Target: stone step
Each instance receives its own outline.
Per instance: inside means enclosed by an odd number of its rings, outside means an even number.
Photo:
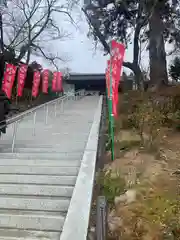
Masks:
[[[51,197],[49,198],[47,198],[27,197],[19,195],[20,196],[14,196],[0,195],[0,209],[6,209],[11,210],[9,209],[16,210],[25,210],[38,211],[42,211],[46,212],[47,211],[51,211],[64,212],[68,210],[70,199],[60,198],[59,199]]]
[[[67,144],[68,143],[64,142],[60,144],[59,144],[51,139],[51,142],[46,141],[48,142],[47,143],[42,141],[42,143],[37,143],[36,145],[35,141],[28,141],[27,139],[26,143],[22,142],[21,143],[18,139],[15,145],[15,148],[35,148],[35,149],[39,148],[43,149],[43,150],[47,148],[48,149],[53,149],[57,150],[63,146],[67,146]],[[83,140],[78,140],[74,143],[69,142],[68,146],[73,147],[75,145],[79,147],[81,147],[87,143],[87,139],[81,139]],[[0,143],[0,149],[7,148],[11,148],[12,144],[8,142],[7,144],[2,143],[1,145]]]
[[[14,148],[14,153],[27,153],[29,149],[29,153],[33,152],[36,153],[40,153],[38,152],[45,153],[56,153],[67,152],[70,148],[71,150],[71,151],[76,153],[77,152],[83,152],[86,145],[86,141],[82,142],[84,141],[76,143],[67,145],[67,143],[62,144],[58,146],[54,145],[54,147],[52,142],[52,146],[46,145],[40,145],[28,144],[24,145],[17,143]],[[12,148],[10,147],[12,147],[9,143],[9,145],[0,146],[0,153],[3,153],[4,151],[8,152],[7,151],[11,152]]]
[[[40,153],[45,154],[43,153],[54,154],[62,154],[62,150],[64,151],[68,151],[71,148],[71,150],[72,152],[76,154],[77,153],[83,152],[84,148],[84,147],[82,144],[81,147],[76,147],[76,143],[72,148],[71,147],[66,144],[67,145],[63,145],[59,148],[32,148],[34,147],[30,148],[31,147],[23,148],[17,148],[15,145],[14,152],[15,153],[29,153],[29,154],[34,153],[38,153],[38,154]],[[3,153],[7,153],[11,152],[11,148],[5,148],[0,150]]]
[[[75,141],[79,138],[82,142],[83,141],[87,140],[89,133],[88,129],[87,132],[81,132],[81,129],[78,130],[76,127],[76,130],[72,129],[70,129],[67,131],[63,130],[45,131],[36,131],[35,129],[35,135],[33,135],[33,129],[32,129],[28,131],[26,130],[28,129],[18,132],[16,136],[16,142],[20,140],[23,141],[33,141],[39,143],[47,143],[51,142],[51,137],[54,141],[55,137],[57,141],[56,143],[61,142],[62,144],[64,143],[71,138],[72,138],[73,141]],[[9,142],[12,143],[12,140],[13,132],[9,133]],[[25,131],[27,135],[23,136],[23,134]],[[61,138],[64,140],[59,141],[59,138]],[[7,136],[4,136],[4,138],[5,140]],[[65,137],[65,141],[64,139]],[[82,137],[82,141],[81,139]]]
[[[27,127],[20,129],[18,129],[16,136],[18,136],[19,138],[20,135],[23,136],[22,134],[26,131],[26,136],[24,136],[24,138],[28,138],[29,135],[35,139],[35,137],[41,134],[45,135],[43,136],[48,136],[48,134],[52,135],[63,135],[61,136],[68,135],[72,135],[72,137],[77,138],[78,135],[83,137],[84,136],[88,136],[88,132],[89,133],[87,126],[85,129],[84,127],[84,132],[80,125],[78,128],[77,126],[71,127],[64,127],[60,128],[57,126],[52,129],[47,129],[43,128],[38,131],[38,127],[37,130],[36,132],[35,130],[35,135],[33,135],[33,125],[31,125],[29,129]],[[90,129],[90,126],[89,127]]]
[[[9,228],[14,229],[12,228],[29,230],[48,231],[61,231],[64,223],[64,216],[60,215],[60,213],[59,213],[55,215],[48,215],[40,214],[37,212],[28,212],[27,214],[18,210],[14,213],[12,213],[12,210],[8,211],[8,210],[3,213],[0,213],[0,220],[1,218],[0,224],[0,228]]]
[[[69,152],[51,153],[17,153],[9,153],[11,152],[4,153],[0,153],[0,159],[19,159],[32,159],[55,160],[73,160],[82,159],[83,152],[82,151],[80,152]]]
[[[52,166],[67,167],[79,167],[80,165],[80,160],[54,160],[30,159],[0,159],[0,166],[21,166],[25,165],[30,166],[47,166],[54,167]]]
[[[38,184],[55,185],[63,185],[74,186],[76,182],[76,176],[67,176],[41,175],[32,175],[14,174],[2,174],[4,175],[0,175],[0,183],[21,183],[27,184],[29,183],[34,184]]]
[[[60,234],[59,230],[58,232],[52,231],[54,232],[46,231],[35,231],[31,230],[19,229],[1,228],[0,231],[0,240],[59,240],[60,238]]]
[[[53,166],[55,167],[35,166],[29,166],[25,165],[27,166],[0,166],[0,174],[2,174],[1,179],[3,176],[3,174],[23,174],[40,175],[50,175],[67,176],[77,176],[77,175],[79,171],[79,167],[61,167]]]
[[[47,185],[25,184],[4,184],[0,183],[0,195],[20,195],[39,196],[47,196],[66,197],[71,197],[73,192],[74,187],[70,186]],[[2,175],[1,177],[3,177]]]
[[[21,128],[18,128],[17,132],[17,136],[21,134],[23,134],[24,131],[26,131],[26,139],[29,136],[34,136],[32,137],[36,136],[32,134],[34,134],[34,131],[36,135],[41,134],[47,133],[51,134],[56,133],[56,131],[60,134],[67,134],[73,132],[77,133],[78,131],[81,136],[82,134],[82,136],[87,134],[90,127],[91,126],[87,126],[83,127],[79,126],[79,127],[75,125],[60,127],[53,125],[55,126],[51,129],[45,128],[42,126],[41,127],[37,125],[35,128],[32,123],[28,126],[25,126]],[[11,131],[12,133],[12,130]]]
[[[67,140],[68,142],[69,145],[70,143],[70,147],[73,143],[70,141],[68,141],[69,139],[69,137],[63,135],[63,143],[59,143],[55,141],[51,141],[53,140],[52,138],[49,142],[48,139],[42,139],[41,142],[37,142],[36,144],[36,139],[30,140],[27,139],[26,141],[22,140],[16,139],[16,144],[14,144],[18,147],[27,147],[27,146],[36,148],[40,147],[42,148],[46,147],[48,148],[50,147],[57,148],[61,146],[62,146],[62,144],[66,143]],[[12,144],[12,138],[11,141],[7,140],[8,139],[3,139],[3,140],[0,144],[0,148],[8,147],[9,145],[11,148]],[[74,142],[77,144],[85,144],[87,142],[87,138],[78,138],[74,136],[74,139],[73,138],[72,136],[71,141],[72,139],[76,141]],[[1,137],[7,137],[5,136],[7,135],[3,136]]]
[[[33,119],[20,123],[19,124],[18,130],[20,130],[26,128],[26,127],[28,128],[32,127],[30,128],[36,127],[36,123],[38,127],[38,129],[42,130],[43,129],[53,129],[57,128],[58,129],[62,129],[70,127],[72,128],[76,126],[77,126],[77,120],[81,120],[83,119],[79,117],[79,119],[74,120],[74,116],[72,119],[62,120],[58,119],[60,118],[54,119],[54,118],[52,119],[48,118],[49,122],[45,123],[45,121],[37,121],[39,120],[38,118],[34,126]],[[88,126],[92,125],[92,121],[93,120],[89,121],[83,117],[84,123],[83,121],[81,125],[78,125],[78,127],[82,126],[82,129],[86,129]]]
[[[81,162],[93,120],[96,104],[93,96],[74,103],[67,104],[63,112],[57,109],[57,116],[54,115],[54,106],[49,107],[48,121],[45,125],[45,117],[46,113],[45,109],[39,110],[37,113],[35,132],[33,132],[34,127],[33,122],[33,115],[26,118],[21,121],[18,126],[15,144],[14,153],[11,153],[13,126],[9,126],[5,135],[1,138],[0,147],[0,240],[59,240],[74,189]]]

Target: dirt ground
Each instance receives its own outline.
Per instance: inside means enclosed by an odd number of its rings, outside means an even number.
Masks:
[[[167,129],[165,129],[163,133],[163,140],[157,152],[148,152],[137,145],[140,140],[138,135],[131,130],[122,130],[118,133],[116,133],[115,142],[115,161],[106,165],[104,170],[105,178],[107,178],[105,192],[111,192],[113,196],[113,201],[109,210],[108,217],[109,235],[109,239],[118,240],[136,240],[153,240],[170,239],[175,240],[180,239],[180,133]],[[122,187],[123,184],[123,189],[118,189],[118,185]],[[110,158],[110,153],[107,153],[107,158]],[[114,179],[110,182],[109,178]]]

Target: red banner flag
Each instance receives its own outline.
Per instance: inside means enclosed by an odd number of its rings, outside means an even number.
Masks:
[[[53,74],[52,85],[52,91],[56,92],[57,90],[57,78],[58,72],[54,72]]]
[[[45,69],[42,74],[42,92],[44,93],[48,93],[48,84],[49,74],[49,70],[47,69]]]
[[[62,91],[63,87],[62,86],[62,73],[61,72],[57,72],[57,91]]]
[[[27,72],[28,66],[24,64],[21,64],[20,68],[19,66],[18,75],[18,85],[17,94],[18,96],[22,96],[25,83],[25,80]]]
[[[117,112],[118,96],[118,90],[121,73],[122,67],[125,51],[125,47],[123,44],[119,43],[114,40],[112,40],[111,45],[111,58],[112,78],[112,94],[113,108],[113,112],[114,116],[117,116]]]
[[[2,85],[2,89],[6,94],[9,99],[11,98],[13,83],[14,85],[15,76],[17,68],[17,67],[11,64],[6,64],[6,70],[4,74],[3,84]]]
[[[37,97],[39,91],[40,79],[40,73],[41,72],[37,71],[35,73],[34,71],[33,84],[32,91],[32,95],[33,97]]]

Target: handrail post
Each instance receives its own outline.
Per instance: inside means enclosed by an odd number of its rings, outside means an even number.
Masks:
[[[58,102],[62,101],[62,112],[64,109],[64,101],[69,100],[73,100],[73,97],[68,95],[64,95],[64,96],[54,100],[48,102],[35,107],[17,115],[7,119],[6,122],[6,126],[12,124],[21,120],[25,117],[31,114],[34,114],[35,110],[37,113],[37,110],[44,108],[45,114],[45,121],[47,125],[48,119],[48,111],[49,111],[48,107],[51,103],[52,104],[56,103],[56,108]],[[78,90],[80,91],[75,91],[74,96],[74,100],[77,100],[81,97],[85,96],[85,90]],[[57,113],[57,108],[56,110],[56,115]]]
[[[68,94],[65,100],[66,102],[66,108],[68,105]]]
[[[57,102],[55,102],[54,109],[54,114],[56,118],[57,112]]]
[[[107,232],[107,205],[105,196],[98,196],[97,203],[97,208],[96,225],[96,238],[94,239],[99,240],[106,240]]]
[[[61,110],[63,113],[64,107],[64,99],[62,99],[61,106]]]
[[[46,106],[46,110],[45,121],[46,125],[48,122],[48,113],[49,109],[48,108],[48,103]]]
[[[14,151],[15,141],[16,140],[17,128],[18,121],[16,121],[17,122],[14,122],[13,130],[13,134],[12,147],[11,149],[13,154]]]
[[[36,118],[37,112],[35,110],[33,120],[33,136],[35,136],[35,132]]]

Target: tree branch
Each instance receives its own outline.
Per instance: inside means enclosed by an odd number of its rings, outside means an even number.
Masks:
[[[55,64],[55,60],[59,60],[63,61],[63,59],[57,56],[47,56],[41,47],[37,45],[33,44],[31,45],[36,49],[38,49],[44,58],[52,63],[57,70],[58,70],[58,67],[56,63]]]
[[[88,15],[85,9],[82,8],[82,10],[87,18],[88,21],[91,26],[93,26],[95,33],[99,40],[103,46],[105,51],[109,53],[110,55],[110,49],[109,45],[106,41],[103,35],[100,31],[99,28],[97,28],[95,24],[92,23],[94,22],[92,22],[90,17]],[[130,70],[134,71],[134,68],[133,63],[129,62],[123,62],[123,66],[130,69]]]

